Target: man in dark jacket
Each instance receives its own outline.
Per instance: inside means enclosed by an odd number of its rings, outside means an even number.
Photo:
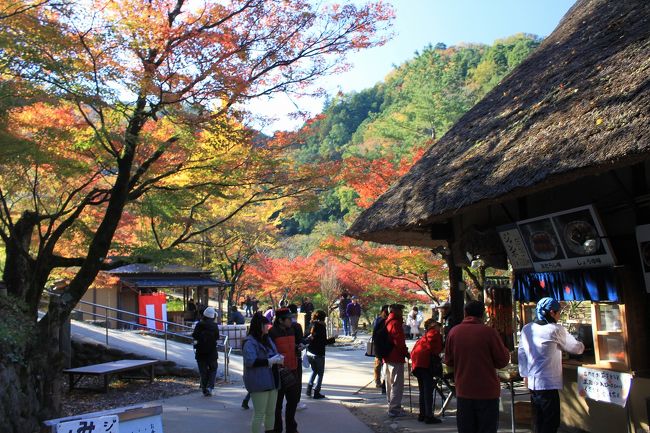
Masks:
[[[245,324],[245,319],[244,314],[243,316],[241,312],[239,312],[236,305],[232,305],[234,306],[231,306],[231,310],[229,316],[228,324],[234,324],[241,325]]]
[[[381,375],[382,367],[382,359],[375,352],[374,371],[375,388],[382,388],[382,394],[385,394],[385,382],[383,385]],[[374,336],[379,327],[383,325],[385,320],[388,316],[389,305],[383,305],[378,316],[375,319],[373,323],[373,336]]]
[[[401,403],[403,395],[404,385],[404,364],[409,355],[408,349],[405,343],[405,336],[403,326],[403,310],[404,306],[401,304],[394,304],[390,306],[388,318],[386,320],[386,328],[392,343],[393,347],[389,355],[384,358],[384,375],[386,383],[386,392],[388,403],[388,414],[391,418],[396,417],[405,416],[406,412],[402,409]]]
[[[348,317],[350,325],[350,335],[356,337],[358,325],[361,314],[361,307],[358,302],[357,296],[352,296],[351,302],[346,308],[346,313]]]
[[[510,354],[496,330],[483,324],[485,309],[484,304],[479,301],[470,301],[465,306],[465,317],[463,321],[452,328],[447,338],[445,352],[445,363],[454,368],[457,402],[457,427],[459,433],[496,433],[498,426],[500,383],[495,369],[504,368],[509,362]]]
[[[346,336],[350,335],[350,322],[349,318],[347,314],[347,308],[351,301],[349,298],[347,293],[343,293],[339,301],[338,308],[339,312],[339,316],[342,322],[344,334]]]
[[[194,341],[195,354],[200,374],[200,384],[204,396],[211,396],[215,385],[218,363],[217,342],[219,338],[219,331],[218,326],[214,321],[216,314],[214,308],[208,307],[203,312],[202,320],[197,323],[193,332],[192,337]]]
[[[314,313],[315,308],[309,297],[305,297],[301,304],[301,312],[305,314],[305,327],[304,331],[307,335],[310,331],[310,327],[313,311]]]
[[[268,334],[274,343],[279,353],[284,356],[284,368],[288,369],[295,378],[294,383],[288,386],[282,386],[278,391],[275,413],[275,422],[274,431],[278,433],[283,431],[282,412],[283,403],[286,397],[285,417],[286,419],[286,433],[297,433],[297,423],[295,419],[295,415],[301,392],[301,377],[299,377],[297,349],[297,344],[303,335],[296,335],[296,328],[292,324],[292,312],[287,308],[280,308],[275,311],[275,319],[274,324]]]

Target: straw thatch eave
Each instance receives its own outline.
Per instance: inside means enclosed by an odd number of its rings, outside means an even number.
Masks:
[[[345,234],[359,239],[384,243],[408,244],[401,241],[421,235],[420,244],[432,242],[427,229],[431,224],[445,221],[460,214],[527,195],[540,190],[568,183],[579,178],[650,159],[650,1],[609,2],[605,0],[581,0],[569,11],[558,27],[535,52],[454,125],[447,134],[431,147],[414,167],[357,219]]]

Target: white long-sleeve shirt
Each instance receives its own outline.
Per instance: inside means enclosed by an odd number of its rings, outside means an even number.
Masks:
[[[567,332],[562,325],[555,323],[541,325],[533,322],[523,326],[518,351],[519,372],[522,378],[528,378],[528,388],[532,390],[543,390],[562,389],[562,350],[575,354],[581,354],[584,350],[584,345]]]

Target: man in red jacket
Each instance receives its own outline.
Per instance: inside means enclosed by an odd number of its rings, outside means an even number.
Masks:
[[[404,363],[406,358],[410,358],[405,342],[405,338],[403,326],[403,310],[404,306],[400,304],[394,304],[390,306],[388,318],[386,320],[386,328],[392,343],[393,347],[389,355],[384,358],[384,372],[386,387],[386,392],[388,403],[388,413],[389,417],[398,417],[405,416],[406,412],[402,408],[401,403],[404,387]]]
[[[445,355],[445,363],[454,368],[457,402],[457,427],[459,433],[496,433],[498,428],[500,385],[496,369],[505,367],[509,361],[509,352],[495,329],[483,325],[485,309],[484,304],[479,301],[470,301],[465,306],[465,317],[462,322],[451,329],[446,342]]]

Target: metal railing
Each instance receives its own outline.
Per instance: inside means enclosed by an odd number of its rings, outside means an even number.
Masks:
[[[78,313],[91,315],[93,317],[99,317],[104,319],[106,345],[110,347],[109,340],[109,322],[112,321],[129,325],[129,327],[139,328],[151,332],[156,336],[161,333],[164,340],[164,350],[165,360],[168,360],[168,340],[170,335],[182,340],[189,340],[189,344],[193,344],[193,339],[191,335],[193,328],[189,326],[150,317],[131,312],[86,301],[80,300],[77,305],[81,304],[103,309],[103,314],[92,311],[85,311],[75,307],[72,311]],[[233,348],[230,346],[229,337],[226,335],[218,339],[217,348],[222,350],[224,354],[224,380],[229,381],[229,358]],[[126,320],[116,317],[109,316],[109,310],[124,315],[135,316],[135,322]],[[143,319],[146,321],[154,321],[156,324],[162,323],[163,330],[159,330],[157,325],[152,330],[149,326],[138,323],[139,319]],[[179,329],[187,333],[173,332],[169,330],[170,327]],[[59,294],[49,292],[51,297]]]

